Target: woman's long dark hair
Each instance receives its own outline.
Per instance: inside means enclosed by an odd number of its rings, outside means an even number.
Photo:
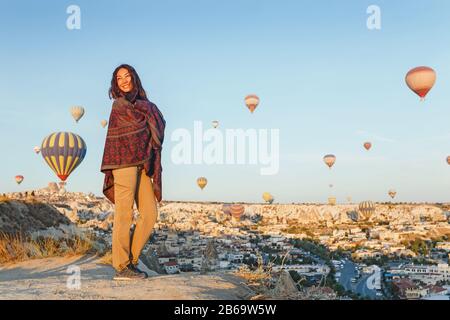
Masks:
[[[116,68],[113,73],[111,82],[111,86],[109,90],[109,95],[110,99],[116,99],[120,97],[124,97],[128,95],[120,89],[117,83],[117,72],[122,68],[126,68],[131,75],[133,86],[132,94],[135,99],[148,100],[146,93],[142,85],[139,77],[137,73],[133,67],[127,64],[122,64]]]

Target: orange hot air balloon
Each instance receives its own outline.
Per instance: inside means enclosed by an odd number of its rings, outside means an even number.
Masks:
[[[388,191],[389,196],[393,199],[396,195],[398,193],[394,190],[392,189]]]
[[[16,183],[19,184],[24,180],[24,177],[21,175],[16,175],[15,178]]]
[[[446,159],[447,162],[450,166],[450,157],[449,155]]]
[[[367,150],[371,150],[370,149],[372,145],[370,142],[365,142],[364,144],[364,148]]]
[[[246,105],[250,111],[252,114],[258,105],[260,101],[259,97],[257,95],[253,95],[253,94],[245,97],[245,101]]]
[[[413,69],[408,72],[405,78],[405,80],[409,88],[419,96],[423,100],[434,85],[436,80],[436,72],[432,68],[424,66],[420,66]]]
[[[234,218],[239,220],[242,214],[244,213],[245,209],[243,205],[239,204],[233,204],[230,209],[231,216]]]
[[[197,179],[197,183],[199,187],[203,190],[204,188],[207,184],[207,179],[204,177],[200,177]]]
[[[323,159],[326,165],[331,169],[331,168],[334,164],[336,160],[336,157],[333,155],[332,154],[328,154],[323,157]]]

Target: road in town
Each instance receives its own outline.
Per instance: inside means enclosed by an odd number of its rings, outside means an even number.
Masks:
[[[339,282],[346,290],[350,290],[361,295],[363,297],[367,297],[371,299],[375,299],[377,298],[376,294],[376,290],[370,289],[367,285],[367,281],[371,275],[365,275],[360,278],[356,283],[351,283],[351,279],[357,275],[357,271],[356,264],[350,261],[347,260],[346,259],[342,269],[338,270],[341,274]]]

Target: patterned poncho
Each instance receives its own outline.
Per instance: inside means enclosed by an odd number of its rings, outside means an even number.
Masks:
[[[103,187],[103,193],[111,202],[115,203],[114,196],[114,179],[112,173],[113,169],[135,166],[139,166],[145,169],[146,174],[153,179],[153,187],[156,199],[160,202],[162,198],[162,183],[161,176],[162,172],[161,159],[161,153],[164,137],[165,121],[161,113],[155,104],[147,100],[137,100],[133,103],[121,97],[115,100],[112,107],[101,167],[101,170],[105,175]]]

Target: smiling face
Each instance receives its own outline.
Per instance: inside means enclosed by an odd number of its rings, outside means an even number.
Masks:
[[[116,78],[117,84],[120,90],[126,93],[130,92],[133,88],[133,82],[131,73],[125,68],[122,68],[118,70]]]

